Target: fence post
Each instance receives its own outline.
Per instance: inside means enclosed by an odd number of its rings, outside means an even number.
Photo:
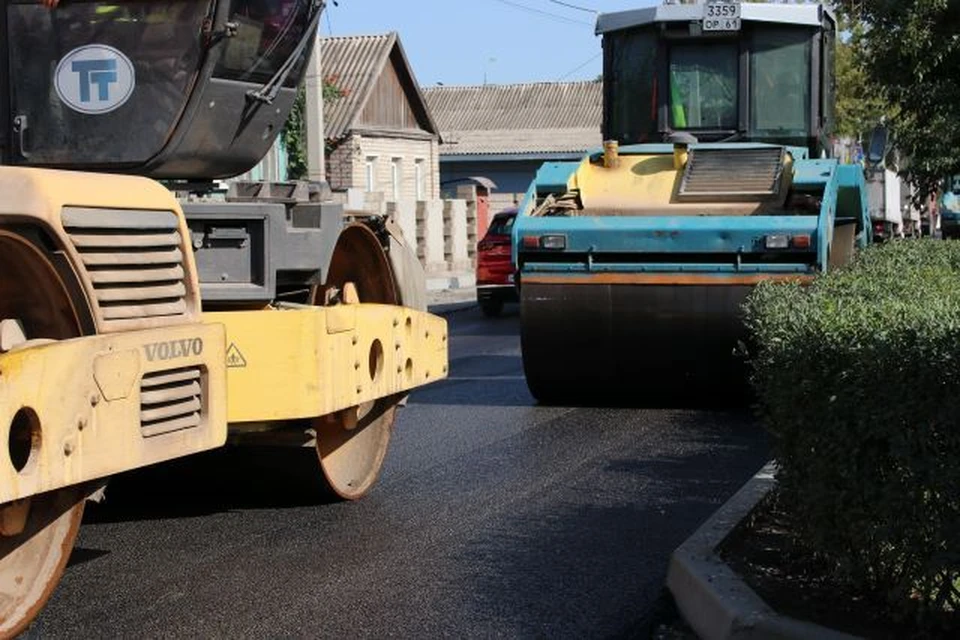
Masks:
[[[417,228],[416,235],[417,239],[418,255],[427,273],[440,273],[447,270],[447,265],[444,259],[444,205],[442,200],[429,200],[417,202],[416,224]]]
[[[452,271],[471,271],[473,267],[468,251],[469,242],[468,229],[468,203],[463,200],[458,199],[454,200],[445,200],[444,208],[445,258]]]

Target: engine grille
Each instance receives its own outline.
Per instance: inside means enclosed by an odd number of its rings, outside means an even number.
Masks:
[[[187,310],[184,261],[177,215],[168,211],[113,210],[81,208],[65,208],[62,215],[63,225],[90,276],[101,315],[105,321],[132,320],[146,318],[173,318],[184,316]]]
[[[682,198],[700,199],[721,196],[735,196],[744,200],[765,199],[779,195],[783,163],[783,149],[779,147],[746,149],[691,149],[678,194]]]
[[[141,382],[141,408],[140,412],[141,432],[144,437],[150,437],[196,427],[201,424],[202,398],[202,379],[200,367],[188,367],[144,374]]]

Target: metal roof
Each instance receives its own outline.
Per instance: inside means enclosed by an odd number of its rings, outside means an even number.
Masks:
[[[326,79],[330,79],[343,92],[343,96],[324,105],[324,136],[329,139],[339,139],[348,133],[356,126],[356,122],[381,74],[395,52],[396,70],[413,109],[425,130],[435,134],[439,132],[420,90],[396,32],[386,34],[342,37],[320,37],[322,75]]]
[[[446,87],[442,86],[423,88],[423,93],[440,129],[443,142],[440,148],[441,155],[520,154],[562,152],[582,152],[601,145],[602,97],[602,82],[554,82],[520,84]]]
[[[648,8],[601,14],[597,17],[596,33],[600,34],[659,22],[690,22],[703,20],[703,4],[672,4]],[[741,20],[746,21],[795,24],[797,25],[820,26],[824,12],[835,21],[831,12],[820,4],[741,3]]]

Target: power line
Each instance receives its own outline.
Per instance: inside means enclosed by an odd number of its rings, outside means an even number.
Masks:
[[[562,81],[571,75],[572,75],[592,62],[602,55],[602,52],[596,54],[589,59],[572,70],[559,78],[557,81],[558,82]]]
[[[512,7],[529,12],[545,16],[549,18],[571,24],[592,26],[592,24],[579,20],[577,20],[532,7],[508,0],[497,0],[497,1]]]
[[[596,10],[587,8],[579,6],[558,0],[548,0],[548,1],[558,5],[585,12],[593,14],[597,14],[599,12]]]

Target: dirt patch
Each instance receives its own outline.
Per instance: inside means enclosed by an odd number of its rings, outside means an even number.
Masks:
[[[817,560],[802,544],[795,533],[794,516],[779,502],[777,492],[773,491],[738,526],[716,551],[750,586],[766,602],[779,613],[858,636],[878,639],[929,638],[936,637],[900,623],[890,615],[881,597],[876,594],[863,594],[832,577],[825,563]]]

